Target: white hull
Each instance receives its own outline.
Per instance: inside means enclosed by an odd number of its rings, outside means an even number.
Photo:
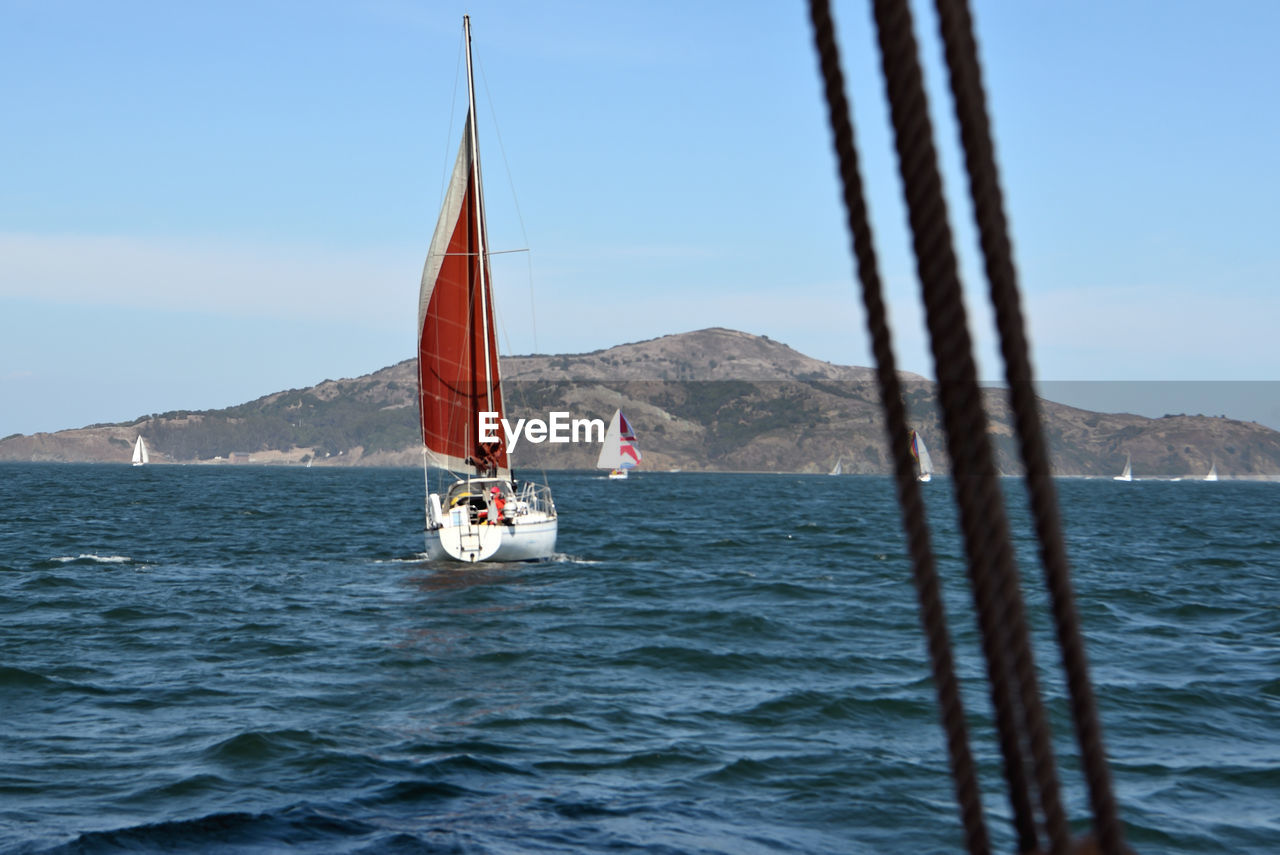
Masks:
[[[623,469],[611,471],[607,477],[610,480],[626,480],[628,476],[627,470]]]
[[[556,517],[511,525],[474,525],[464,521],[461,526],[446,525],[427,532],[427,556],[431,561],[451,558],[468,563],[483,561],[496,562],[516,562],[548,559],[554,554],[558,524]]]
[[[434,493],[427,495],[427,556],[431,560],[449,558],[468,563],[544,560],[554,554],[559,519],[547,487],[525,482],[518,492],[509,480],[495,478],[458,480],[444,496]],[[501,496],[502,506],[496,503]]]

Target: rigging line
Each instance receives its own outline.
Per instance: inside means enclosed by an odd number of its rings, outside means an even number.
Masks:
[[[521,211],[509,163],[502,138],[492,97],[487,85],[487,79],[482,62],[476,61],[479,70],[487,101],[490,109],[494,135],[497,141],[508,179],[508,186],[512,196],[514,208],[524,242],[529,243],[527,233]]]
[[[443,208],[445,189],[451,180],[453,167],[456,157],[450,158],[449,153],[452,140],[452,130],[456,116],[457,95],[465,41],[465,31],[459,34],[458,51],[455,60],[455,77],[450,100],[450,116],[444,146],[443,168],[439,194],[438,208]],[[427,449],[425,436],[422,436],[423,450],[424,481],[428,481],[427,491],[429,494],[429,477],[430,459],[435,455]],[[421,368],[419,368],[418,391],[419,424],[420,430],[424,417],[423,409],[424,403],[421,382]],[[420,347],[421,341],[416,344]]]
[[[1047,720],[1039,690],[1009,530],[979,388],[951,230],[949,224],[911,12],[906,0],[873,0],[883,76],[890,107],[899,172],[907,204],[917,271],[925,306],[949,454],[953,469],[952,485],[960,515],[969,576],[980,630],[1019,848],[1027,853],[1039,849],[1039,835],[1030,805],[1024,750],[1030,754],[1051,852],[1064,855],[1071,841],[1059,795]]]
[[[453,159],[449,158],[450,145],[452,138],[452,131],[456,115],[456,105],[461,62],[465,35],[461,34],[459,38],[458,56],[455,61],[455,78],[450,99],[450,116],[444,146],[444,164],[439,194],[440,208],[443,204],[445,190],[451,173]]]
[[[482,342],[485,371],[485,393],[486,405],[489,410],[493,409],[493,390],[495,383],[500,387],[500,369],[491,359],[490,339],[493,337],[496,351],[496,335],[492,330],[493,316],[491,307],[492,295],[492,285],[489,279],[489,264],[486,255],[489,244],[482,171],[478,139],[478,119],[475,96],[470,20],[468,15],[464,15],[463,24],[466,46],[469,130],[473,175],[473,200],[476,210],[476,247],[481,255],[477,268],[479,276],[480,315],[484,341]],[[496,352],[491,356],[496,359]]]
[[[435,257],[476,257],[483,253],[473,252],[446,252],[435,254]],[[490,251],[483,254],[487,256],[521,253],[531,251],[524,247],[523,249],[517,249],[497,251]]]
[[[513,205],[523,241],[526,245],[530,244],[515,188],[514,180],[506,153],[492,97],[487,85],[487,78],[482,61],[474,61],[479,71],[487,102],[490,108],[494,136],[498,144],[513,201]],[[530,252],[527,257],[528,263],[530,304],[529,314],[534,354],[538,351],[534,292],[533,288],[532,253],[527,250],[513,250]],[[520,399],[520,405],[528,410],[528,403],[522,382],[517,388],[516,394]],[[513,351],[506,328],[500,325],[502,335],[509,351]],[[545,484],[547,480],[547,472],[545,467],[539,467]],[[490,256],[498,253],[488,252]]]
[[[1025,472],[1025,480],[1039,541],[1045,581],[1049,594],[1071,702],[1071,709],[1093,813],[1094,833],[1104,855],[1120,855],[1124,850],[1123,830],[1115,801],[1072,587],[1059,510],[1033,380],[1033,372],[1021,309],[1018,285],[972,19],[967,0],[935,0],[974,208],[1005,366],[1006,379]]]
[[[483,64],[480,62],[480,75],[490,109],[494,132],[508,179],[508,184],[513,200],[513,204],[523,241],[527,246],[531,244],[529,240],[510,167],[497,118],[496,110],[489,90]],[[530,321],[530,327],[534,345],[533,350],[537,353],[537,330],[533,284],[532,262],[531,257],[528,264],[529,274]]]
[[[510,375],[507,379],[508,384],[515,382],[515,395],[521,408],[530,413],[531,409],[525,390],[525,385],[529,379],[521,379]],[[501,336],[508,352],[514,355],[514,350],[506,327],[499,316],[497,321]],[[539,470],[544,484],[548,483],[547,470],[545,466],[540,466]],[[509,468],[514,472],[514,466],[511,461],[511,454],[509,450]],[[535,354],[536,352],[536,336],[535,338]]]
[[[910,452],[906,409],[898,376],[871,229],[867,212],[850,106],[847,100],[828,0],[810,0],[810,12],[815,44],[824,81],[833,141],[839,165],[851,242],[861,283],[868,329],[876,362],[876,373],[882,404],[886,414],[886,427],[904,533],[907,538],[922,627],[925,633],[941,721],[946,738],[956,797],[970,855],[985,855],[991,850],[982,810],[981,793],[970,747],[938,576],[920,486],[916,478]]]

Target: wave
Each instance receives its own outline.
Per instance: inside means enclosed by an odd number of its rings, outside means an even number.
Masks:
[[[553,553],[544,563],[566,564],[587,565],[596,565],[604,562],[594,559],[590,559],[574,556],[564,553]]]
[[[128,556],[112,555],[99,555],[91,553],[82,553],[76,556],[62,556],[49,559],[53,562],[68,564],[101,564],[108,565],[133,563],[134,559]]]
[[[0,689],[25,690],[40,692],[68,692],[95,695],[111,695],[113,691],[89,684],[77,682],[56,677],[49,677],[37,672],[18,667],[0,665]]]
[[[52,570],[65,568],[88,567],[114,568],[121,567],[144,567],[149,565],[126,555],[87,553],[81,553],[76,555],[67,555],[57,556],[33,562],[32,569],[41,570]]]
[[[0,665],[0,688],[10,689],[17,688],[46,688],[56,686],[57,682],[52,679],[33,671],[15,667]]]
[[[908,696],[886,696],[881,692],[859,695],[808,690],[798,691],[764,701],[748,710],[730,715],[730,719],[747,724],[775,727],[783,725],[822,725],[826,723],[846,722],[851,724],[874,722],[899,726],[912,722],[930,724],[936,715],[935,701],[931,694],[921,686],[921,690]]]
[[[244,763],[256,765],[333,747],[331,741],[317,736],[309,731],[286,729],[271,731],[252,731],[241,733],[217,743],[205,752],[206,759],[226,764],[237,765]]]
[[[232,812],[215,813],[194,818],[171,820],[116,829],[81,833],[72,841],[43,850],[25,850],[33,855],[94,855],[124,852],[192,852],[207,851],[270,852],[274,851],[313,852],[350,851],[339,841],[375,843],[376,839],[393,836],[368,823],[339,817],[308,808],[290,808],[282,811],[262,813]]]
[[[425,552],[421,552],[409,557],[402,557],[383,559],[376,559],[371,563],[378,564],[421,564],[429,561],[429,555]]]

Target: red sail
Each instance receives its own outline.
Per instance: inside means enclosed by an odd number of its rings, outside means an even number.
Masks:
[[[500,421],[496,422],[495,441],[481,442],[481,413],[492,412],[498,421],[504,415],[482,206],[477,191],[479,176],[472,152],[470,115],[424,268],[418,314],[419,401],[423,442],[434,465],[454,471],[510,477],[506,441]]]

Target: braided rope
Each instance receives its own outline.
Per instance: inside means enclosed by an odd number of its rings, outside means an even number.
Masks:
[[[908,0],[873,0],[882,65],[929,331],[958,508],[1019,851],[1041,852],[1025,767],[1028,754],[1051,853],[1062,855],[1073,849],[1061,801],[1048,723],[1039,687],[1016,567],[976,372]],[[1027,485],[1093,813],[1094,837],[1078,841],[1075,851],[1127,854],[1111,785],[1087,665],[1037,403],[971,19],[966,0],[935,0],[1003,356]],[[896,371],[828,0],[809,0],[851,235],[885,411],[897,489],[965,833],[971,853],[989,850],[924,511],[907,446],[906,412]]]
[[[823,79],[851,237],[876,364],[876,375],[886,414],[886,426],[904,527],[937,696],[968,852],[979,855],[991,852],[982,812],[981,794],[970,749],[934,556],[932,551],[923,501],[910,454],[906,412],[896,368],[875,251],[865,201],[850,110],[846,96],[828,0],[810,0],[810,15]]]
[[[958,508],[1005,766],[1019,847],[1024,851],[1036,850],[1038,838],[1026,791],[1023,749],[1030,753],[1051,853],[1066,853],[1070,839],[1059,795],[1047,719],[1039,691],[1008,527],[974,363],[950,229],[910,11],[905,0],[877,0],[873,4],[886,87],[930,336]]]
[[[1055,490],[1037,402],[1014,265],[972,21],[967,0],[936,0],[938,15],[984,259],[993,304],[1026,481],[1070,697],[1072,714],[1089,792],[1097,841],[1104,855],[1120,855],[1124,851],[1123,834],[1112,789],[1072,586]]]

